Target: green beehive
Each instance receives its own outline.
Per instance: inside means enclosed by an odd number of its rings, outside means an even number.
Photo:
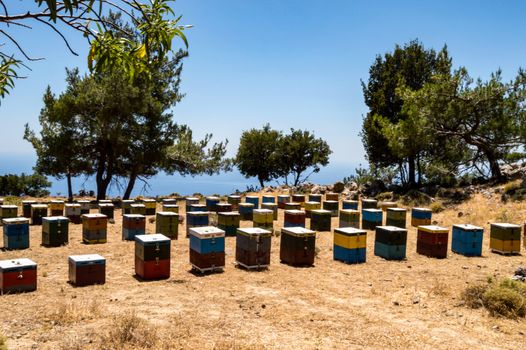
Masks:
[[[155,233],[159,233],[164,235],[172,239],[178,239],[178,235],[179,217],[178,213],[170,212],[156,212],[156,229]]]
[[[339,213],[339,228],[350,227],[359,229],[360,227],[360,213],[358,210],[346,209],[342,209]]]
[[[109,219],[113,219],[114,217],[114,205],[111,203],[99,203],[99,210],[100,214],[106,215]]]
[[[133,204],[136,202],[133,200],[127,199],[129,200],[123,200],[121,201],[122,213],[125,214],[130,214],[131,212],[131,204]]]
[[[310,229],[316,231],[331,231],[331,221],[332,215],[330,210],[319,209],[317,210],[312,210],[311,212],[310,225]]]
[[[173,203],[167,204],[163,203],[162,206],[162,211],[167,212],[171,212],[178,213],[179,211],[179,206],[176,204],[171,204]]]
[[[135,203],[130,205],[130,214],[133,214],[146,215],[146,209],[144,204],[139,203]]]
[[[22,201],[23,217],[30,219],[28,218],[31,218],[31,206],[32,204],[36,204],[36,201],[32,200],[24,200]]]
[[[45,204],[32,204],[31,207],[31,214],[32,224],[35,225],[41,225],[42,223],[42,218],[47,216],[48,212],[48,206]]]
[[[273,220],[277,220],[278,218],[278,207],[277,203],[263,202],[261,205],[262,209],[272,210],[273,212]]]
[[[386,226],[393,226],[401,228],[406,228],[406,222],[407,210],[403,208],[387,208],[386,211]]]
[[[42,218],[42,245],[48,247],[57,247],[68,243],[69,239],[69,218],[62,216],[54,216],[50,217],[46,217]]]
[[[256,227],[264,229],[271,231],[273,231],[273,211],[266,209],[254,209],[253,212],[253,227]]]
[[[1,205],[0,208],[0,222],[1,220],[1,219],[12,218],[16,218],[18,215],[18,207],[15,205]]]
[[[237,212],[218,212],[218,228],[224,231],[226,236],[235,236],[238,228],[240,227],[240,223],[241,215]]]

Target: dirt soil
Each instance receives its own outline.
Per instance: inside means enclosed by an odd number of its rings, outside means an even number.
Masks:
[[[387,261],[373,255],[374,232],[368,231],[367,263],[349,266],[332,260],[332,233],[318,231],[316,239],[318,251],[314,267],[298,268],[281,264],[279,260],[279,237],[273,237],[271,266],[268,270],[251,272],[235,267],[235,237],[226,238],[226,267],[223,273],[200,275],[192,273],[189,262],[188,239],[184,237],[184,224],[179,227],[180,239],[172,242],[171,275],[169,280],[141,282],[134,278],[134,243],[121,240],[121,211],[116,209],[115,224],[108,224],[108,244],[86,245],[81,243],[81,225],[70,225],[70,244],[64,247],[46,248],[41,246],[41,226],[31,226],[31,248],[23,251],[0,251],[0,260],[27,257],[38,263],[38,291],[30,293],[0,296],[0,333],[7,337],[7,349],[129,349],[152,348],[179,349],[350,349],[359,348],[464,349],[526,349],[526,322],[494,318],[485,311],[467,309],[460,301],[460,295],[467,286],[486,281],[489,276],[510,277],[517,266],[526,266],[526,255],[510,256],[503,256],[489,252],[489,222],[506,220],[515,223],[522,223],[526,217],[526,203],[501,203],[496,194],[491,199],[478,194],[472,200],[434,215],[433,219],[439,225],[449,227],[455,223],[469,223],[485,227],[483,257],[469,258],[449,252],[447,259],[438,260],[416,254],[416,229],[409,229],[406,262]],[[76,288],[68,284],[68,255],[99,253],[107,259],[107,279],[105,285]],[[280,230],[283,221],[283,213],[281,209],[274,229]],[[156,225],[147,219],[147,233],[153,233]],[[252,222],[242,221],[242,227],[250,227]],[[337,218],[333,218],[333,227],[337,227]]]

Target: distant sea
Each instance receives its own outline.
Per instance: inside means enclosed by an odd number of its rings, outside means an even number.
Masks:
[[[211,176],[188,176],[160,174],[148,180],[148,186],[144,185],[141,181],[137,181],[135,188],[132,195],[162,196],[177,193],[181,195],[191,195],[195,193],[206,195],[218,194],[222,195],[229,194],[237,190],[244,191],[250,186],[259,186],[256,178],[247,179],[236,170]],[[354,173],[358,164],[350,163],[348,164],[330,164],[319,172],[310,176],[308,181],[319,184],[332,184]],[[36,164],[33,156],[19,157],[0,155],[0,174],[14,173],[19,174],[23,172],[27,174],[33,173],[32,167]],[[94,178],[82,176],[73,180],[73,190],[76,194],[80,189],[97,191]],[[67,195],[67,185],[65,179],[59,180],[49,177],[52,184],[50,191],[52,195]],[[109,196],[121,196],[124,191],[125,181],[121,184],[113,183],[109,190]],[[277,186],[276,180],[265,184]]]

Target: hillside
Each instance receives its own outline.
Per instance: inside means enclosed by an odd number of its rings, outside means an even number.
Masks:
[[[107,245],[81,245],[81,225],[70,225],[70,245],[58,248],[39,247],[41,227],[31,227],[31,248],[24,251],[0,251],[0,259],[29,257],[38,263],[38,290],[32,293],[0,296],[0,333],[6,336],[8,349],[179,349],[331,349],[372,348],[457,349],[471,347],[479,349],[521,349],[526,342],[526,320],[510,320],[491,317],[486,311],[467,309],[460,301],[460,295],[467,286],[486,281],[489,276],[510,277],[517,266],[526,266],[525,250],[521,256],[503,256],[489,252],[489,222],[504,221],[523,223],[526,217],[526,202],[501,203],[500,194],[488,191],[476,194],[469,200],[433,215],[437,224],[448,227],[456,223],[469,223],[485,227],[483,258],[468,258],[448,252],[448,258],[443,260],[432,259],[416,254],[416,235],[414,227],[409,230],[406,262],[387,261],[373,255],[374,233],[368,232],[366,264],[348,265],[332,261],[332,238],[329,232],[317,232],[318,251],[314,268],[292,268],[279,262],[279,237],[273,237],[271,266],[267,271],[251,272],[236,268],[234,264],[235,238],[227,238],[225,272],[201,276],[191,273],[188,261],[188,241],[184,236],[172,242],[171,278],[163,281],[140,282],[134,278],[134,243],[121,241],[121,212],[116,210],[116,224],[109,224]],[[68,254],[99,253],[107,259],[107,281],[105,285],[75,288],[68,284],[67,263]],[[275,228],[279,229],[284,221],[281,209]],[[154,232],[155,225],[147,220],[147,232]],[[251,226],[250,222],[244,221],[241,226]],[[337,226],[337,218],[333,218],[333,227]]]

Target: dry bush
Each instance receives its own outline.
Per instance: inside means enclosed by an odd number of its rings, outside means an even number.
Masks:
[[[437,213],[441,212],[445,209],[442,203],[437,201],[432,203],[431,203],[429,207],[433,213]]]
[[[506,194],[510,195],[514,193],[517,190],[521,188],[521,180],[514,180],[516,181],[512,181],[505,184],[503,188],[503,193]]]
[[[234,341],[219,341],[214,344],[213,350],[263,350],[266,348],[263,346],[259,345],[245,345],[239,344]]]
[[[8,350],[7,345],[7,338],[2,335],[0,335],[0,350]]]
[[[450,294],[450,290],[451,286],[444,282],[440,281],[437,278],[434,283],[431,289],[431,291],[434,295],[441,296],[446,296]]]
[[[103,338],[101,349],[113,350],[130,349],[136,348],[143,349],[157,348],[157,331],[149,322],[139,317],[134,312],[132,313],[118,316],[114,318],[110,332]]]
[[[47,315],[48,320],[56,325],[63,326],[69,325],[83,321],[96,319],[102,316],[102,311],[99,303],[95,301],[88,302],[86,301],[79,300],[77,301],[64,302],[55,307],[51,313]]]
[[[526,285],[521,282],[508,279],[502,279],[499,283],[491,282],[486,285],[478,285],[469,287],[462,293],[462,298],[468,307],[475,308],[485,307],[492,316],[509,318],[514,319],[526,316]]]

